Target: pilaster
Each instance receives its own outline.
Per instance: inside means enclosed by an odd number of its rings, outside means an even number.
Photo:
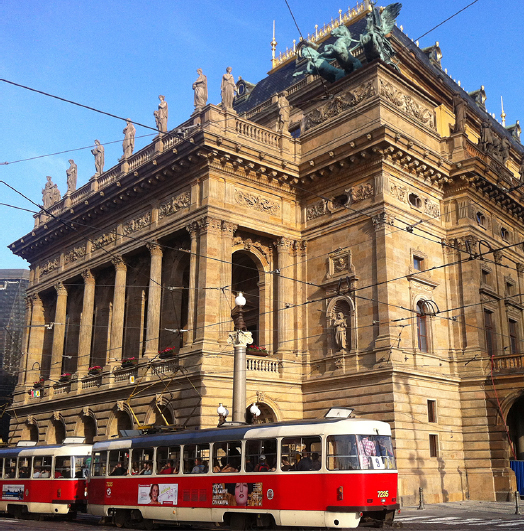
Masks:
[[[278,352],[281,353],[288,351],[293,350],[294,346],[293,305],[293,287],[291,278],[293,277],[293,255],[296,241],[282,237],[276,241],[278,267],[279,273],[277,282],[278,298],[276,307],[277,313],[278,347]]]
[[[67,311],[67,290],[61,281],[54,286],[57,293],[54,322],[53,327],[53,336],[51,362],[50,375],[50,380],[57,382],[61,373],[63,357],[65,332]]]
[[[232,282],[232,250],[233,238],[238,226],[228,221],[222,221],[222,247],[221,262],[220,286],[230,286]],[[228,332],[232,330],[231,309],[229,303],[231,299],[229,291],[222,291],[219,306],[220,311],[219,315],[220,331],[218,340],[222,343],[227,342]]]
[[[113,300],[113,305],[112,320],[110,330],[110,343],[109,360],[106,360],[106,363],[111,360],[117,363],[122,357],[123,334],[124,328],[125,307],[126,287],[127,267],[122,257],[117,257],[112,260],[115,270],[115,282]],[[108,363],[111,365],[116,363]]]
[[[77,372],[79,376],[85,376],[90,365],[91,345],[93,330],[93,319],[95,296],[95,288],[96,282],[93,274],[90,270],[86,270],[81,273],[84,280],[84,287],[83,304],[80,324]]]
[[[186,228],[190,235],[190,263],[189,282],[188,305],[188,318],[187,325],[189,331],[185,333],[184,344],[188,346],[193,344],[195,336],[196,292],[197,272],[198,262],[197,258],[198,248],[198,222],[191,222]]]

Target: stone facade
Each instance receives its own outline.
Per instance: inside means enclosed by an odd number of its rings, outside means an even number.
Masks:
[[[247,402],[258,401],[266,421],[318,417],[331,405],[354,407],[356,414],[390,422],[394,432],[403,502],[412,503],[423,486],[427,502],[506,499],[515,488],[508,463],[512,455],[506,432],[516,442],[524,433],[521,421],[524,365],[518,346],[522,337],[523,205],[520,191],[513,191],[524,150],[511,138],[510,158],[503,165],[478,148],[481,120],[492,120],[482,109],[471,109],[464,132],[454,133],[453,87],[440,81],[437,69],[413,58],[422,51],[410,49],[397,28],[393,36],[400,72],[376,60],[328,87],[332,99],[325,101],[326,83],[311,75],[285,87],[292,108],[291,123],[303,125],[300,136],[277,130],[278,107],[274,98],[243,114],[209,104],[180,127],[196,126],[185,139],[168,134],[72,193],[66,209],[62,200],[51,207],[63,222],[38,214],[33,232],[12,244],[12,251],[31,262],[29,325],[14,406],[13,440],[32,437],[41,442],[54,442],[67,433],[100,440],[135,426],[158,423],[209,427],[217,424],[216,406],[221,402],[231,407],[233,356],[227,340],[236,290],[246,295],[245,320],[257,343],[269,351],[269,357],[247,356]],[[339,350],[333,338],[333,314],[342,313],[348,324],[346,348]],[[45,378],[44,392],[34,397],[33,382]],[[157,353],[174,346],[176,356],[161,360]],[[137,364],[122,368],[122,358],[136,358]],[[61,373],[72,373],[71,381],[61,381]],[[492,119],[495,134],[505,135]]]

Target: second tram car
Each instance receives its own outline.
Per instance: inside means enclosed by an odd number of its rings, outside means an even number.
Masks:
[[[85,512],[87,507],[86,490],[86,477],[89,471],[91,450],[92,446],[87,444],[63,444],[48,446],[19,446],[12,448],[0,449],[0,512],[5,512],[19,518],[27,514],[55,514],[75,516],[78,511]]]
[[[223,523],[237,529],[253,527],[291,526],[325,528],[356,528],[363,516],[378,521],[392,521],[397,504],[397,472],[392,447],[390,426],[386,423],[371,420],[348,418],[326,418],[322,419],[259,425],[247,425],[146,435],[94,443],[91,472],[88,482],[88,513],[109,518],[120,528],[142,520],[183,524],[200,523]]]

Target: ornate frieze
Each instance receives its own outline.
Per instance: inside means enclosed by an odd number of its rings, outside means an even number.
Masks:
[[[425,209],[425,213],[434,218],[436,218],[440,217],[440,212],[439,205],[436,203],[426,198],[424,201]]]
[[[408,188],[395,183],[391,183],[390,188],[390,195],[391,195],[397,199],[402,202],[407,203],[408,193]]]
[[[344,190],[348,197],[348,204],[353,204],[364,200],[370,198],[374,197],[374,186],[370,183],[366,183]]]
[[[151,212],[149,211],[140,216],[132,219],[124,223],[122,230],[124,235],[128,235],[132,233],[147,227],[151,224]]]
[[[350,90],[343,92],[326,103],[306,115],[304,121],[305,125],[304,130],[306,131],[340,114],[345,111],[354,107],[363,101],[376,95],[376,91],[371,80],[366,83],[364,83],[354,91]]]
[[[388,82],[380,78],[380,95],[384,97],[398,108],[403,113],[414,118],[431,129],[436,129],[435,120],[433,111],[419,104],[410,96],[403,93]]]
[[[56,270],[60,267],[60,260],[58,256],[51,259],[49,260],[42,265],[41,264],[40,271],[40,275],[41,277],[51,273]]]
[[[308,206],[306,210],[306,221],[310,221],[317,218],[322,216],[330,212],[328,206],[328,202],[325,200],[320,200]]]
[[[159,220],[165,217],[173,214],[184,208],[188,208],[190,206],[191,198],[190,191],[185,192],[171,198],[166,202],[161,204],[159,208]]]
[[[235,188],[234,196],[236,204],[249,207],[261,212],[263,212],[274,215],[278,213],[280,209],[280,205],[277,201],[272,201],[259,195],[246,192],[240,189]]]
[[[98,237],[92,240],[92,251],[95,251],[104,247],[116,241],[116,227],[109,232],[105,233]]]
[[[67,251],[64,256],[66,266],[70,263],[74,262],[86,256],[86,245],[82,244],[81,246],[72,248]]]

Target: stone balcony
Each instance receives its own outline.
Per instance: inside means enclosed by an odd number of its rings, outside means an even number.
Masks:
[[[499,356],[493,357],[493,372],[518,372],[520,373],[524,371],[524,354],[516,354],[512,355]]]

